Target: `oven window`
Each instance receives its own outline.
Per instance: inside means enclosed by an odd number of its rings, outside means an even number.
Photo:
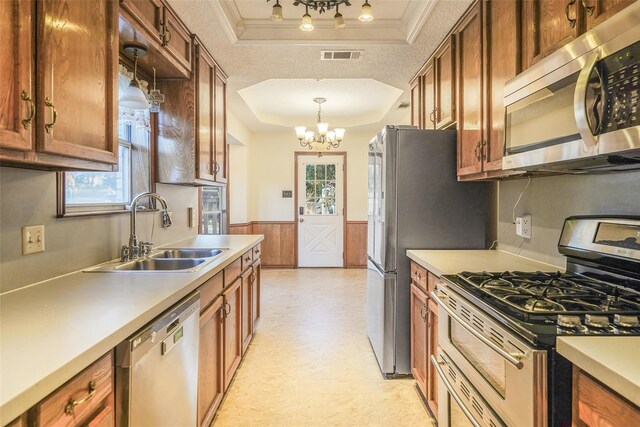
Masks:
[[[577,128],[574,112],[574,99],[575,89],[579,72],[578,72],[505,107],[506,109],[506,150],[509,154],[513,154],[534,149],[580,139],[579,132]]]
[[[450,340],[457,349],[503,398],[505,397],[506,383],[506,363],[503,358],[479,340],[472,335],[463,327],[454,321],[450,321]]]

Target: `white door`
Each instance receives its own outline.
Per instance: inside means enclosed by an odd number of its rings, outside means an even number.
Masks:
[[[298,156],[298,267],[343,267],[344,205],[344,184],[343,157],[326,155],[321,157],[305,156]]]

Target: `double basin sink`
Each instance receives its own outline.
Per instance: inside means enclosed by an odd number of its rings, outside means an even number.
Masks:
[[[178,271],[191,272],[199,269],[222,253],[224,249],[211,249],[184,248],[180,249],[166,249],[151,254],[144,258],[131,261],[119,262],[110,262],[102,264],[84,271],[86,272],[123,272],[146,271]]]

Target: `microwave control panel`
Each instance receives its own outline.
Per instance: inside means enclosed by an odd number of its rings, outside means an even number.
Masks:
[[[604,119],[600,133],[611,132],[640,125],[640,108],[639,101],[640,79],[640,41],[609,56],[600,61],[600,65],[606,90],[606,99]]]

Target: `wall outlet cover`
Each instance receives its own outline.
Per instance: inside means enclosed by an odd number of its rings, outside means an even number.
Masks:
[[[27,255],[35,253],[42,252],[45,250],[45,244],[44,225],[37,225],[33,226],[22,226],[22,254]]]
[[[532,215],[525,215],[516,218],[516,234],[521,237],[528,239],[532,238]]]

